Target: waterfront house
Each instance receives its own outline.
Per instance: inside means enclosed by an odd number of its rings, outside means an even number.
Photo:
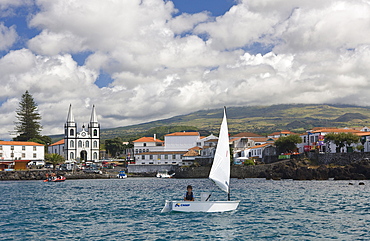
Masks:
[[[12,168],[18,170],[23,170],[27,168],[27,164],[31,161],[38,162],[44,162],[44,145],[37,143],[33,142],[11,141],[0,141],[0,169],[4,170],[5,169]]]
[[[164,141],[161,140],[156,138],[156,135],[152,136],[154,137],[142,137],[134,141],[133,140],[134,147],[134,151],[135,155],[139,153],[149,152],[153,152],[164,151]]]
[[[331,142],[325,142],[325,135],[329,133],[352,133],[360,136],[361,137],[364,132],[366,137],[369,133],[354,129],[346,128],[324,127],[319,128],[313,128],[312,130],[308,131],[306,135],[301,135],[302,143],[297,145],[301,151],[303,146],[303,151],[307,151],[316,150],[322,153],[336,153],[336,147],[335,143]],[[347,148],[343,146],[339,152],[347,152]],[[353,149],[361,143],[355,143],[351,145]]]

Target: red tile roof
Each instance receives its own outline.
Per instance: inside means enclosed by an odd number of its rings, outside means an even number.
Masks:
[[[165,142],[159,139],[154,139],[154,137],[142,137],[132,142],[158,142],[162,143]]]
[[[189,149],[190,150],[202,150],[202,148],[197,146],[194,147]]]
[[[174,132],[176,133],[167,134],[166,136],[200,136],[199,132]]]
[[[326,128],[322,129],[319,129],[311,132],[314,133],[318,133],[322,132],[329,133],[333,132],[334,133],[362,133],[362,131],[355,130],[351,129],[347,129],[331,128]]]
[[[255,149],[268,146],[268,145],[272,146],[271,145],[270,143],[264,143],[266,144],[259,145],[249,148],[250,149]]]
[[[62,140],[61,140],[50,145],[51,146],[60,145],[65,143],[63,138]]]
[[[194,150],[191,150],[189,151],[182,156],[186,156],[191,157],[194,156],[199,156],[199,153],[198,152]]]
[[[21,146],[43,146],[45,145],[41,144],[33,142],[29,142],[15,141],[0,141],[0,145],[4,145]]]
[[[252,140],[256,142],[264,142],[270,140],[268,141],[273,141],[278,139],[276,138],[261,137],[257,137],[255,138],[249,138]]]

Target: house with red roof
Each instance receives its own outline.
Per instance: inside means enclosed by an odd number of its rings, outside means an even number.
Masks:
[[[22,170],[27,169],[27,164],[30,162],[44,162],[44,145],[38,143],[32,142],[10,141],[0,141],[0,170],[8,169],[9,168],[18,170]]]

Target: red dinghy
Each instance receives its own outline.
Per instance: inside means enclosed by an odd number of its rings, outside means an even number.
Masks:
[[[44,182],[63,182],[67,179],[65,178],[67,177],[61,176],[56,177],[54,173],[50,176],[50,178],[48,174],[46,174],[47,179],[44,180]]]

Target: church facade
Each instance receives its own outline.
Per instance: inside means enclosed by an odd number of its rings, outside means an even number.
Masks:
[[[83,162],[99,160],[100,133],[100,124],[98,123],[95,108],[95,106],[93,106],[90,119],[88,126],[82,125],[82,130],[78,131],[77,124],[74,119],[74,116],[72,110],[72,106],[70,105],[68,113],[67,120],[64,126],[65,131],[64,135],[64,139],[49,146],[49,153],[56,153],[62,155],[65,159],[70,161],[75,160]]]

